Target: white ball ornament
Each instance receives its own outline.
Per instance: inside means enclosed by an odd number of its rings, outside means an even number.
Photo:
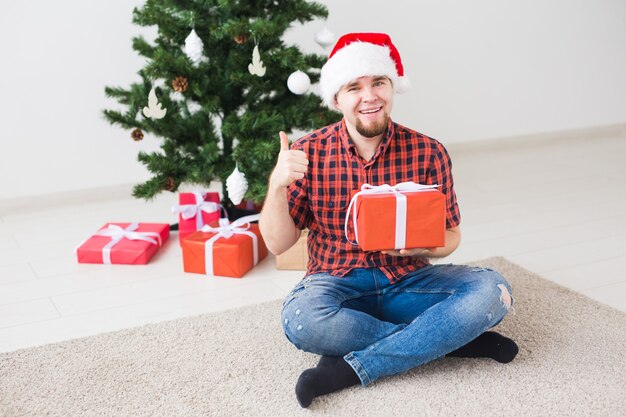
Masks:
[[[299,70],[292,73],[289,77],[287,81],[287,86],[291,92],[297,95],[301,95],[307,92],[310,87],[311,83],[309,76],[305,73]]]

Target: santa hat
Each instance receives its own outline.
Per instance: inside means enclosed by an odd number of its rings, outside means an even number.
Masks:
[[[329,108],[334,109],[334,97],[344,84],[363,76],[387,76],[391,81],[395,91],[401,93],[408,91],[411,84],[405,74],[399,53],[387,34],[379,33],[351,33],[342,36],[337,42],[326,63],[321,69],[320,88],[323,101]]]

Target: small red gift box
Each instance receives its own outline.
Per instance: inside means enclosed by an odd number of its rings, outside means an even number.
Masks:
[[[245,216],[229,224],[227,219],[220,219],[218,228],[208,225],[203,227],[202,231],[195,232],[185,238],[182,243],[184,271],[188,272],[211,275],[234,277],[240,278],[260,261],[267,256],[267,250],[257,224],[249,224],[250,221],[258,220],[259,215]]]
[[[76,251],[79,263],[116,264],[147,264],[150,259],[169,237],[169,224],[143,223],[108,223],[78,247]]]
[[[407,181],[392,187],[388,185],[376,186],[365,184],[359,192],[354,192],[346,217],[345,230],[346,238],[350,239],[348,233],[349,223],[352,223],[355,241],[363,251],[397,250],[407,248],[429,248],[445,246],[445,196],[433,186],[426,186]]]
[[[219,220],[223,209],[220,203],[219,193],[215,192],[202,192],[199,191],[191,193],[179,193],[179,205],[172,207],[172,212],[179,214],[179,224],[178,228],[179,240],[181,244],[183,239],[190,234],[200,229],[206,224]]]

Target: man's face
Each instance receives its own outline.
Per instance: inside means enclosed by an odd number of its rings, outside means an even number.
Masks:
[[[337,108],[341,111],[347,123],[356,129],[359,134],[368,138],[373,138],[383,134],[385,132],[393,103],[393,87],[391,82],[387,77],[383,76],[374,77],[370,76],[365,76],[357,79],[343,86],[336,95],[335,103]]]

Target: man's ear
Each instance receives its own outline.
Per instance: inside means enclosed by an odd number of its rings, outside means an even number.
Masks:
[[[340,111],[337,99],[337,94],[335,94],[333,98],[333,105],[335,109],[335,110]]]

